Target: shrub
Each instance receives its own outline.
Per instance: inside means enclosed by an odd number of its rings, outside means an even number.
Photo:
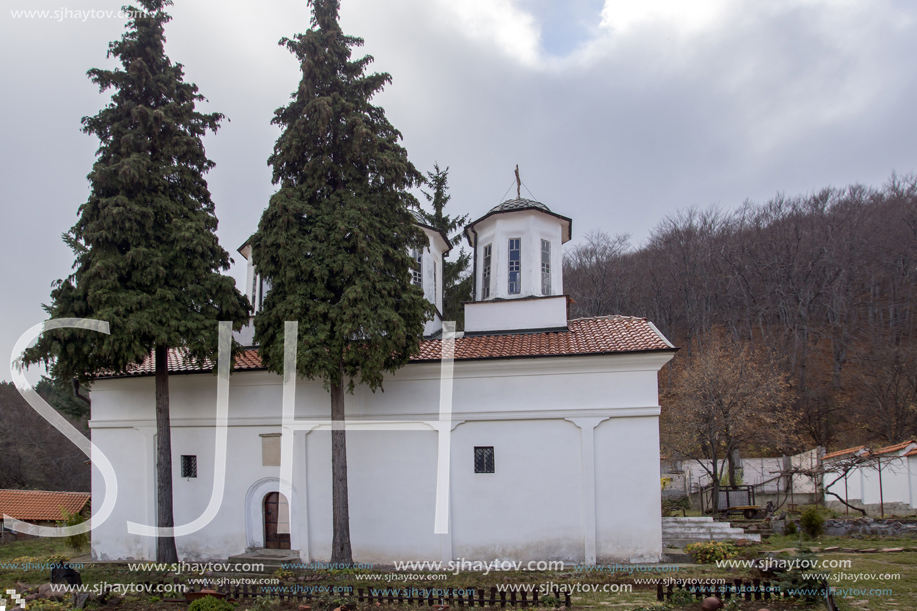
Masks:
[[[560,599],[552,595],[547,595],[540,599],[541,606],[551,608],[555,608],[559,607],[563,604]]]
[[[787,520],[784,527],[784,535],[792,536],[797,534],[797,527],[795,522]]]
[[[822,513],[815,507],[808,507],[803,512],[800,519],[801,528],[808,537],[813,539],[824,533],[825,519]]]
[[[221,599],[211,596],[205,596],[190,603],[187,611],[233,611],[235,606]]]
[[[663,499],[661,504],[662,508],[662,515],[665,517],[671,516],[680,511],[690,509],[690,500],[687,497]]]
[[[731,559],[736,557],[738,553],[738,549],[731,542],[717,541],[691,543],[684,547],[684,551],[692,555],[697,563],[702,564],[709,564],[721,560]]]
[[[280,606],[280,600],[264,596],[260,597],[257,597],[253,603],[248,607],[248,611],[273,611]]]
[[[828,587],[826,582],[821,579],[819,573],[814,573],[812,567],[817,566],[817,557],[809,550],[805,548],[800,548],[798,554],[794,557],[795,565],[775,568],[773,571],[774,575],[772,585],[781,591],[788,592],[795,591],[798,597],[807,602],[812,603],[824,598],[824,590]]]
[[[692,605],[692,607],[696,600],[695,595],[687,589],[679,588],[673,591],[671,596],[668,601],[668,605],[676,607]]]
[[[57,526],[61,527],[68,526],[75,526],[84,523],[87,518],[79,513],[70,513],[66,508],[61,508],[61,512],[62,520],[57,522]],[[65,538],[66,545],[75,551],[79,551],[89,543],[89,533],[85,532],[77,535],[70,535]]]
[[[68,611],[71,607],[69,603],[46,600],[40,600],[35,603],[30,603],[27,608],[34,611]]]

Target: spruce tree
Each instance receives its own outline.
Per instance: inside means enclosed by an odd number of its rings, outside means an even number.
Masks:
[[[443,212],[451,197],[448,193],[448,167],[441,169],[435,162],[434,171],[428,172],[425,182],[431,189],[433,193],[423,192],[426,199],[432,205],[433,213],[422,210],[421,214],[428,223],[448,236],[451,246],[460,246],[463,238],[463,230],[469,219],[467,214],[453,218]],[[443,261],[443,319],[456,321],[458,330],[463,329],[464,315],[463,302],[472,300],[472,276],[466,273],[471,262],[471,255],[461,247],[456,261]]]
[[[93,372],[122,372],[154,355],[155,368],[157,439],[157,526],[173,527],[172,480],[167,356],[171,349],[182,349],[192,360],[217,359],[218,320],[232,321],[238,330],[247,319],[250,306],[231,278],[220,273],[231,265],[228,253],[217,243],[217,220],[204,174],[215,165],[206,157],[202,137],[209,131],[216,131],[223,115],[196,112],[194,105],[204,99],[194,84],[184,82],[182,64],[173,64],[164,52],[164,26],[171,18],[163,10],[172,0],[139,0],[143,11],[133,10],[122,39],[110,43],[108,54],[118,59],[122,67],[111,70],[93,69],[87,73],[102,92],[113,90],[111,102],[95,116],[83,118],[83,131],[100,139],[97,158],[88,177],[91,189],[88,201],[79,207],[77,222],[64,237],[75,253],[73,275],[56,283],[47,310],[52,318],[79,317],[108,321],[111,335],[69,329],[46,333],[25,356],[25,363],[47,362],[55,379],[89,381]],[[174,537],[160,537],[157,542],[157,561],[178,562]]]
[[[323,381],[330,394],[332,427],[333,515],[332,562],[351,563],[347,478],[345,419],[345,391],[352,392],[357,381],[375,390],[382,385],[384,375],[404,365],[418,351],[424,321],[433,315],[432,308],[410,281],[410,248],[419,248],[427,241],[422,231],[414,225],[410,209],[418,204],[408,191],[423,179],[399,143],[401,136],[371,99],[392,79],[387,73],[365,74],[371,56],[351,61],[351,48],[362,46],[362,39],[342,34],[338,21],[338,0],[309,0],[312,11],[311,30],[280,41],[299,61],[303,75],[290,103],[276,111],[272,122],[283,130],[268,161],[278,190],[271,198],[251,241],[254,265],[271,287],[255,320],[255,341],[259,344],[262,362],[269,370],[281,373],[284,365],[284,322],[298,320],[297,375]]]

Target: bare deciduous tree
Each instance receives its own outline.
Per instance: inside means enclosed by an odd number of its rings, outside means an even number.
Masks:
[[[663,396],[661,422],[665,452],[698,461],[711,476],[716,499],[725,463],[731,486],[736,483],[734,458],[736,451],[757,448],[782,448],[791,444],[795,435],[795,419],[790,408],[792,396],[786,377],[771,359],[752,352],[749,346],[736,344],[722,330],[708,334],[704,347],[674,363],[670,386]]]

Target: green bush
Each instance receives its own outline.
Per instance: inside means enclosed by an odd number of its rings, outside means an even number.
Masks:
[[[235,607],[231,604],[221,599],[211,596],[205,596],[190,603],[187,611],[233,611]]]
[[[810,538],[815,538],[824,533],[825,519],[822,513],[815,507],[808,507],[803,512],[800,519],[800,525],[804,533]]]
[[[668,605],[675,607],[692,605],[696,602],[696,598],[694,594],[686,589],[680,588],[676,588],[672,593],[671,597],[668,601]]]
[[[811,567],[817,564],[817,557],[808,548],[800,548],[793,559],[798,563],[794,566],[779,567],[773,570],[774,576],[772,580],[772,586],[777,588],[781,591],[795,591],[804,602],[813,603],[824,598],[824,590],[828,584],[820,579],[820,574],[813,572]]]
[[[792,536],[797,534],[797,527],[795,522],[787,520],[784,527],[784,535]]]
[[[280,606],[280,602],[279,598],[273,598],[262,596],[256,598],[252,604],[248,607],[247,611],[273,611]]]
[[[87,518],[79,513],[70,513],[66,508],[61,508],[61,512],[62,520],[57,522],[57,526],[61,527],[70,526],[75,526],[84,523]],[[66,545],[75,551],[79,551],[89,543],[89,532],[67,536],[65,539]]]
[[[720,560],[724,560],[734,558],[738,555],[738,549],[732,543],[723,541],[708,541],[691,543],[684,547],[684,551],[693,556],[696,562],[700,564],[710,564]]]
[[[663,517],[671,516],[683,510],[690,510],[690,502],[687,497],[677,498],[678,499],[671,498],[662,500],[662,513]]]

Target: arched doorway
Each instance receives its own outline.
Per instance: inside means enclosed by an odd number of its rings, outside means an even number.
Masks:
[[[268,549],[291,549],[290,532],[290,521],[289,506],[286,498],[277,491],[265,495],[263,502],[264,542],[264,547]]]

